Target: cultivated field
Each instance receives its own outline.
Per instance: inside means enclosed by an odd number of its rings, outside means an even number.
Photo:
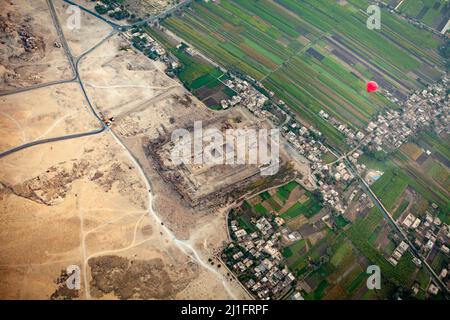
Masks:
[[[409,253],[404,254],[395,268],[386,261],[394,250],[398,241],[392,234],[392,228],[376,208],[359,213],[355,221],[351,224],[347,218],[347,214],[339,216],[330,215],[329,209],[315,208],[315,196],[304,189],[297,183],[293,181],[276,188],[272,188],[244,201],[242,205],[232,210],[230,214],[248,234],[259,231],[254,222],[262,216],[271,219],[282,217],[287,225],[276,230],[281,233],[281,251],[287,266],[297,279],[297,288],[301,290],[305,299],[383,299],[393,296],[398,285],[409,287],[416,281],[421,284],[419,297],[424,297],[430,278],[426,272],[416,268]],[[378,264],[382,271],[382,289],[375,293],[367,289],[366,281],[368,277],[367,267],[372,264]],[[382,185],[376,185],[377,191]]]
[[[448,1],[440,0],[405,0],[398,9],[409,17],[417,19],[440,32],[445,25],[448,21],[450,17],[450,6]]]
[[[442,220],[448,222],[449,217],[448,213],[449,207],[448,199],[449,195],[448,182],[448,175],[449,169],[433,155],[429,156],[423,151],[415,161],[406,155],[407,149],[412,150],[411,146],[407,145],[394,154],[391,159],[381,162],[365,162],[367,166],[376,169],[380,169],[385,173],[372,186],[374,191],[389,211],[394,207],[394,203],[398,207],[401,196],[408,187],[415,191],[416,194],[423,198],[426,204],[424,209],[431,208],[431,204],[434,203],[438,205],[439,209],[437,213]],[[391,213],[395,213],[394,209]]]
[[[367,2],[354,0],[341,3],[334,1],[320,2],[316,1],[266,0],[261,1],[224,0],[219,3],[195,3],[181,15],[166,19],[163,25],[225,68],[241,70],[258,80],[301,114],[301,120],[317,126],[334,145],[341,145],[343,138],[340,133],[329,124],[319,117],[318,112],[324,110],[341,121],[355,127],[364,127],[373,114],[385,108],[396,106],[381,95],[365,93],[365,81],[371,79],[379,81],[382,87],[401,100],[413,89],[422,88],[423,84],[435,80],[440,76],[443,63],[436,50],[440,42],[429,33],[417,29],[405,22],[383,11],[383,28],[379,31],[371,31],[365,27],[367,16],[362,12],[367,6]]]

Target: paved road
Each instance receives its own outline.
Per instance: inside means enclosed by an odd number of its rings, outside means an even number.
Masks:
[[[126,29],[130,28],[134,26],[139,26],[147,24],[151,24],[158,21],[160,19],[164,18],[178,10],[192,3],[192,0],[185,0],[171,7],[155,16],[153,16],[125,27]]]
[[[82,6],[69,0],[63,0],[64,2],[78,7],[82,10],[109,24],[114,29],[111,33],[101,41],[78,57],[75,58],[72,54],[63,32],[54,6],[52,0],[47,0],[53,23],[56,29],[63,48],[73,71],[74,76],[72,79],[55,81],[43,84],[39,84],[28,87],[0,93],[0,97],[34,90],[63,83],[78,82],[90,109],[94,117],[99,121],[101,128],[97,130],[51,138],[34,141],[15,147],[0,153],[0,158],[4,157],[27,148],[48,143],[73,139],[99,134],[108,129],[90,101],[84,84],[79,74],[79,64],[82,59],[101,45],[114,35],[121,31],[128,29],[136,25],[139,25],[155,21],[168,15],[191,2],[193,0],[187,0],[172,7],[158,15],[131,25],[121,26]]]
[[[401,235],[405,241],[409,244],[410,251],[421,260],[436,281],[448,295],[450,292],[449,290],[443,282],[431,267],[418,253],[404,231],[400,228],[396,222],[392,217],[389,212],[364,180],[359,175],[353,167],[351,163],[345,155],[340,155],[340,152],[329,146],[325,145],[338,159],[345,159],[347,163],[347,167],[351,170],[360,181],[363,186],[363,188],[368,194],[371,198],[374,203],[381,209],[385,216],[389,219],[392,224]],[[149,23],[151,24],[159,19],[164,17],[185,6],[192,2],[192,0],[187,0],[174,6],[162,13],[156,16],[151,17],[147,19],[129,26],[121,27],[127,29],[133,26],[137,26]],[[69,2],[68,0],[64,1]]]
[[[233,299],[234,297],[233,293],[229,290],[227,281],[221,274],[202,259],[197,251],[189,242],[177,239],[171,230],[166,226],[162,224],[162,220],[156,213],[153,208],[153,201],[154,197],[151,193],[151,185],[150,180],[140,162],[131,151],[119,138],[112,130],[109,130],[115,140],[124,148],[126,152],[137,167],[143,178],[150,193],[149,202],[149,213],[154,216],[158,223],[174,241],[175,245],[179,247],[184,253],[187,248],[194,255],[188,254],[193,258],[198,261],[199,265],[219,276],[225,288],[228,292]],[[76,79],[79,83],[81,88],[94,116],[100,121],[102,128],[91,132],[69,135],[62,137],[51,138],[28,143],[11,149],[0,154],[0,158],[13,153],[35,145],[71,139],[92,135],[99,134],[109,129],[108,128],[99,117],[92,105],[85,89],[84,84],[79,75],[78,66],[83,57],[90,53],[116,33],[121,29],[114,29],[114,31],[99,43],[95,46],[76,59],[72,55],[68,46],[67,47],[68,58],[70,59],[76,74]],[[47,0],[50,8],[54,12],[52,0]],[[59,25],[57,17],[54,21],[59,27]],[[65,44],[65,39],[63,33],[61,35]],[[86,284],[86,273],[84,273]],[[34,90],[32,88],[28,90]]]
[[[72,1],[68,0],[62,0],[65,2],[71,5],[75,6],[79,8],[83,11],[94,16],[99,19],[105,22],[115,29],[119,30],[123,27],[118,24],[106,18],[101,15],[82,6]]]
[[[79,8],[83,11],[88,13],[105,22],[111,26],[116,30],[121,31],[125,31],[135,26],[140,26],[153,23],[158,21],[163,18],[173,13],[177,10],[182,8],[190,4],[194,0],[185,0],[177,4],[158,14],[159,15],[152,16],[146,19],[136,22],[132,24],[122,25],[116,23],[111,20],[106,18],[102,15],[101,15],[96,12],[86,8],[81,5],[74,2],[70,0],[62,0],[71,5],[77,6]]]
[[[93,115],[99,122],[101,126],[99,129],[86,132],[66,135],[58,137],[44,139],[30,142],[10,149],[0,153],[0,158],[2,158],[30,147],[54,142],[74,139],[99,134],[109,129],[108,128],[95,110],[88,96],[84,85],[79,75],[79,71],[78,69],[80,61],[88,54],[97,48],[115,34],[118,32],[114,31],[107,36],[93,47],[75,59],[71,52],[61,28],[52,0],[47,0],[47,2],[52,18],[53,23],[58,33],[61,42],[74,74],[74,78],[70,80],[57,81],[50,83],[42,84],[26,88],[15,90],[14,92],[2,93],[1,95],[7,95],[20,92],[29,91],[57,84],[71,82],[78,82],[90,109]]]
[[[54,81],[41,84],[38,84],[27,87],[15,89],[3,92],[0,92],[0,96],[6,96],[20,93],[34,90],[46,87],[60,84],[73,82],[77,80],[75,75],[72,79]]]
[[[10,149],[1,153],[0,154],[0,158],[2,158],[14,153],[25,149],[30,147],[49,143],[61,141],[74,139],[89,136],[96,135],[106,130],[102,128],[97,130],[89,132],[69,135],[64,136],[39,140],[24,144]]]
[[[418,253],[410,241],[407,237],[406,233],[399,227],[388,211],[363,179],[359,175],[353,167],[347,157],[347,155],[342,155],[339,151],[328,145],[324,144],[325,147],[334,155],[339,159],[345,159],[349,168],[361,182],[363,186],[363,190],[365,190],[371,198],[374,203],[380,208],[384,214],[391,222],[396,229],[401,235],[405,241],[409,244],[410,249],[414,255],[418,257],[426,267],[436,281],[448,295],[450,292],[448,288],[439,277],[431,267]],[[353,149],[349,154],[350,154],[358,148]]]
[[[47,4],[50,10],[52,20],[53,24],[54,25],[63,48],[73,71],[76,77],[78,74],[74,64],[70,50],[70,49],[63,33],[62,29],[58,20],[57,14],[53,4],[52,0],[47,0]]]
[[[45,84],[41,84],[26,88],[17,89],[12,92],[0,93],[0,96],[38,89],[44,87],[69,82],[78,81],[88,104],[94,116],[98,119],[102,126],[100,129],[88,132],[63,136],[61,137],[50,138],[32,142],[10,149],[0,154],[0,158],[30,147],[37,145],[89,136],[99,134],[109,129],[103,122],[92,105],[85,89],[83,82],[79,77],[78,66],[81,59],[94,50],[117,32],[113,32],[95,46],[76,59],[72,55],[61,28],[53,5],[52,0],[47,0],[51,13],[53,22],[56,28],[67,56],[75,75],[74,79],[68,80],[55,81]],[[404,231],[398,225],[389,212],[364,180],[353,167],[350,161],[346,158],[347,166],[359,180],[364,190],[370,196],[372,200],[382,211],[403,238],[403,240],[409,244],[409,250],[422,261],[440,287],[448,294],[450,294],[449,290],[443,282],[427,262],[416,250]],[[74,5],[111,25],[115,31],[122,31],[132,27],[155,21],[170,14],[193,1],[187,0],[178,4],[158,15],[128,26],[121,26],[69,0],[63,0],[67,3]],[[132,157],[137,160],[128,148],[122,143],[121,143]],[[148,176],[145,180],[149,181]]]

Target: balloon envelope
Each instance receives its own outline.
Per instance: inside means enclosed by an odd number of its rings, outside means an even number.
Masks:
[[[367,83],[367,92],[373,92],[377,91],[379,87],[377,83],[375,81],[371,81]]]

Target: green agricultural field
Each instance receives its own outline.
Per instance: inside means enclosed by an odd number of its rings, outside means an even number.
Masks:
[[[351,294],[358,288],[360,287],[360,285],[366,281],[368,276],[366,272],[362,272],[356,277],[355,277],[348,287],[347,290],[348,293]]]
[[[393,170],[401,181],[405,182],[422,196],[429,201],[430,204],[434,202],[441,208],[441,212],[444,216],[444,221],[448,221],[449,218],[443,212],[449,212],[450,208],[450,204],[448,200],[449,190],[444,188],[433,179],[433,177],[418,169],[411,164],[409,158],[398,151],[393,157]]]
[[[327,152],[323,157],[323,161],[326,163],[331,163],[337,160],[336,156],[334,156],[331,152]]]
[[[305,298],[309,299],[313,298],[315,300],[321,300],[324,295],[325,290],[329,285],[329,284],[326,280],[322,280],[319,285],[313,293],[312,296],[308,296]]]
[[[277,191],[277,196],[284,202],[286,202],[289,198],[291,192],[298,186],[300,185],[294,181],[292,181],[287,184],[280,187]]]
[[[445,188],[445,189],[450,190],[450,169],[441,163],[435,160],[430,160],[429,162],[428,160],[425,168],[426,170],[426,174],[433,178],[435,181]]]
[[[190,90],[199,88],[206,84],[214,78],[214,74],[217,77],[221,75],[214,67],[195,58],[189,56],[185,53],[178,50],[173,50],[173,52],[183,65],[182,71],[177,75],[182,83]]]
[[[403,200],[401,204],[396,210],[393,214],[393,218],[396,219],[400,217],[400,216],[403,212],[408,206],[409,205],[409,201],[407,200]]]
[[[404,175],[400,170],[390,169],[382,175],[383,176],[372,185],[372,189],[382,202],[386,209],[390,210],[394,204],[396,200],[404,191],[408,185],[408,181]]]
[[[374,76],[376,69],[394,88],[400,88],[405,93],[412,89],[422,88],[423,84],[417,81],[413,73],[425,64],[443,67],[445,63],[436,50],[440,43],[426,31],[417,29],[405,21],[392,16],[389,12],[383,12],[383,28],[379,31],[368,30],[365,26],[367,17],[363,10],[367,9],[367,1],[352,0],[343,5],[333,0],[322,1],[310,0],[223,0],[219,2],[195,2],[181,15],[167,18],[162,24],[215,61],[228,69],[241,71],[260,81],[299,114],[301,122],[313,125],[322,131],[328,142],[338,148],[345,149],[344,136],[318,115],[319,110],[324,110],[337,119],[353,127],[364,128],[372,116],[383,109],[398,107],[379,94],[366,94],[364,82]],[[359,59],[353,63],[343,61],[334,51],[340,46]]]
[[[366,155],[361,156],[360,162],[365,164],[368,168],[380,170],[384,172],[380,179],[373,184],[373,190],[381,200],[388,210],[392,207],[396,200],[403,192],[407,186],[412,188],[429,202],[438,204],[441,209],[440,217],[445,221],[449,221],[448,215],[443,214],[450,209],[450,205],[448,201],[448,188],[444,188],[448,181],[448,169],[441,164],[438,166],[431,166],[428,173],[422,170],[418,170],[417,166],[412,165],[410,155],[406,152],[400,149],[384,161],[378,161]],[[431,150],[433,154],[440,159],[446,158],[446,154],[450,153],[448,143],[444,139],[440,139],[430,134],[422,133],[416,143],[426,150]],[[395,217],[395,212],[391,212]]]
[[[352,254],[352,248],[351,244],[345,241],[341,241],[340,245],[331,258],[330,263],[337,267],[338,266],[350,255]]]
[[[438,137],[434,134],[429,132],[422,132],[420,135],[420,139],[417,143],[422,146],[426,149],[430,149],[433,151],[437,152],[442,156],[448,159],[450,159],[450,141],[447,139],[443,139]]]
[[[265,216],[269,215],[269,213],[265,207],[260,203],[259,203],[254,206],[254,211],[258,212],[257,213],[262,215]]]
[[[207,73],[203,73],[199,76],[190,82],[190,88],[193,89],[199,89],[205,86],[212,87],[216,86],[221,83],[218,79],[222,74],[223,73],[219,70],[215,69],[211,70],[209,69],[204,71]],[[188,69],[190,68],[185,68]]]
[[[263,202],[264,201],[270,199],[271,197],[269,193],[269,192],[266,191],[264,192],[259,195]]]
[[[405,283],[410,284],[414,276],[415,266],[411,260],[412,258],[409,252],[406,252],[396,267],[393,267],[385,258],[380,251],[373,247],[369,240],[370,237],[383,219],[382,213],[375,207],[374,207],[365,218],[360,218],[354,223],[346,233],[352,243],[370,262],[379,266],[384,274],[388,276],[391,279],[400,283]]]
[[[242,215],[239,215],[237,218],[238,224],[239,222],[240,227],[244,229],[249,233],[253,232],[257,230],[255,226],[252,224],[248,218]]]
[[[440,21],[441,21],[442,11],[445,10],[445,5],[449,6],[448,1],[442,0],[405,0],[400,7],[400,11],[406,14],[410,17],[415,18],[421,21],[431,27],[436,28]]]
[[[299,256],[298,254],[306,245],[306,241],[302,239],[303,240],[299,240],[293,244],[289,246],[284,248],[282,252],[283,256],[286,258],[297,259],[295,258]]]
[[[450,205],[447,196],[448,191],[442,189],[437,187],[433,186],[432,176],[428,176],[420,172],[409,164],[410,159],[406,156],[398,152],[392,156],[392,160],[388,160],[381,163],[382,167],[385,171],[381,178],[372,185],[373,190],[387,209],[391,210],[396,201],[403,193],[408,186],[413,189],[427,200],[430,205],[434,202],[441,208],[439,217],[445,222],[449,221],[449,217],[444,213],[449,211]],[[376,167],[379,162],[375,161],[368,161],[368,163]],[[391,212],[396,218],[401,212]]]
[[[273,198],[269,198],[268,200],[267,198],[267,202],[272,208],[273,209],[277,212],[282,208]]]
[[[290,182],[278,188],[276,195],[278,199],[279,199],[284,203],[288,200],[291,193],[295,188],[299,187],[299,185],[297,182],[293,181]],[[278,208],[277,212],[279,210]]]
[[[163,33],[147,27],[145,30],[153,37],[163,44],[171,54],[179,60],[181,64],[181,68],[175,71],[176,75],[186,88],[207,105],[210,109],[217,110],[224,110],[220,104],[220,99],[227,99],[232,97],[237,94],[221,82],[228,79],[228,75],[223,73],[219,68],[213,66],[208,62],[197,56],[190,56],[184,51],[187,45],[183,44],[180,48],[176,48],[175,44],[170,42]]]
[[[335,218],[335,222],[337,227],[342,229],[343,228],[349,224],[349,220],[348,222],[342,215],[339,215],[339,216]]]
[[[290,208],[287,211],[280,215],[283,218],[294,218],[302,214],[309,218],[313,216],[319,212],[322,208],[322,205],[319,203],[314,199],[310,198],[309,200],[302,204],[303,203],[296,203]]]
[[[385,281],[383,290],[371,299],[383,299],[391,297],[395,288],[399,285],[410,287],[415,280],[424,283],[427,279],[427,274],[418,271],[412,260],[410,252],[406,252],[395,268],[386,259],[386,255],[374,246],[369,239],[381,229],[380,225],[383,220],[382,213],[374,207],[366,217],[358,218],[348,231],[327,229],[326,236],[313,245],[306,241],[301,240],[287,247],[282,251],[283,255],[287,260],[289,269],[301,279],[312,285],[313,292],[304,295],[305,299],[319,299],[326,296],[343,298],[345,294],[349,298],[354,297],[365,284],[365,280],[370,276],[366,272],[367,265],[374,264],[380,266]],[[390,241],[388,250],[393,251],[395,245]],[[357,258],[364,255],[367,262]],[[304,246],[308,243],[308,251],[304,252]]]
[[[277,192],[277,194],[278,198],[284,202],[286,202],[288,200],[289,196],[289,192],[287,190],[283,189],[280,188]]]

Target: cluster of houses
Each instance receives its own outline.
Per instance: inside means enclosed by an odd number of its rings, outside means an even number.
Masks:
[[[421,217],[416,217],[414,214],[410,213],[404,218],[401,224],[405,231],[414,238],[413,244],[420,253],[426,257],[428,256],[438,243],[439,244],[437,250],[441,251],[445,254],[449,254],[450,250],[446,244],[448,244],[450,240],[450,227],[441,221],[438,216],[434,215],[428,211],[426,211],[425,215]],[[431,205],[437,208],[436,203]]]
[[[361,148],[348,156],[349,160],[361,170],[366,170],[365,166],[356,164],[366,147],[369,152],[386,151],[391,151],[398,148],[407,141],[409,137],[420,129],[431,125],[437,133],[449,132],[448,124],[450,120],[449,112],[450,108],[447,92],[448,78],[444,76],[441,81],[431,85],[425,90],[412,94],[404,104],[401,111],[391,110],[379,115],[375,121],[370,122],[365,131],[356,131],[346,126],[322,110],[318,113],[322,118],[328,121],[347,137],[347,142],[351,147],[361,143]],[[326,202],[338,212],[342,212],[346,209],[339,199],[339,193],[333,185],[350,183],[354,177],[348,170],[344,163],[329,166],[322,161],[323,155],[330,150],[321,143],[322,133],[313,127],[307,128],[298,123],[295,119],[291,118],[288,122],[281,127],[281,133],[297,152],[309,160],[315,177]],[[250,94],[251,99],[243,100],[238,97],[229,105],[233,106],[239,104],[247,108],[258,117],[270,119],[272,113],[265,110],[264,106],[270,103],[270,99],[255,89],[253,84],[238,79],[238,83],[243,84]],[[227,85],[237,91],[234,83],[230,81]],[[283,105],[282,100],[277,106]],[[257,99],[261,96],[261,100]]]
[[[433,203],[431,210],[427,210],[423,216],[417,216],[410,212],[404,217],[400,218],[401,222],[400,226],[406,231],[411,238],[414,246],[423,257],[428,260],[432,260],[435,254],[440,252],[445,255],[450,255],[450,249],[448,245],[450,239],[450,227],[441,221],[441,220],[436,214],[438,207],[437,205]],[[448,266],[444,266],[441,270],[435,270],[439,273],[441,280],[450,282],[450,278],[448,278]],[[437,286],[431,283],[428,289],[429,294],[437,294],[439,290]],[[414,257],[413,261],[419,268],[421,265],[421,261]],[[389,260],[394,266],[396,265],[389,258]]]
[[[398,263],[402,257],[404,253],[408,250],[409,246],[406,242],[402,241],[395,249],[389,258],[388,261],[395,267]],[[418,260],[413,262],[417,263],[421,263],[421,261],[419,259],[415,258],[414,259]]]
[[[397,149],[405,142],[413,132],[405,122],[401,121],[401,114],[397,111],[388,111],[384,114],[378,116],[375,122],[370,122],[367,127],[368,137],[366,144],[368,146],[370,151],[378,152],[379,151],[391,151]]]
[[[253,223],[258,231],[248,234],[235,219],[231,221],[231,230],[234,240],[223,252],[224,261],[249,291],[260,299],[275,299],[289,296],[294,299],[302,298],[300,293],[295,291],[296,279],[283,262],[280,240],[289,241],[297,240],[302,236],[291,233],[287,228],[282,228],[284,221],[278,217],[272,220],[262,217]],[[432,125],[437,133],[448,132],[449,106],[446,87],[448,79],[444,77],[442,81],[410,96],[405,103],[402,111],[388,111],[378,116],[376,120],[369,123],[364,133],[347,127],[322,110],[318,114],[330,123],[346,136],[350,147],[360,143],[371,151],[389,151],[399,148],[413,134],[421,128]],[[308,159],[323,198],[323,203],[333,209],[336,214],[343,214],[347,209],[339,191],[341,185],[348,185],[354,178],[342,160],[331,164],[325,164],[322,158],[330,150],[321,143],[322,133],[313,127],[307,128],[296,121],[294,117],[287,117],[286,122],[280,127],[283,136],[299,154]],[[276,105],[273,101],[273,93],[263,90],[250,81],[231,74],[231,79],[224,81],[225,85],[236,93],[231,99],[220,101],[223,109],[240,105],[246,108],[256,116],[273,121],[274,113],[267,110],[268,105],[277,108],[286,116],[286,112],[280,107],[285,104],[280,100]],[[402,223],[409,230],[415,232],[415,246],[424,252],[431,252],[436,243],[440,243],[440,250],[448,255],[450,249],[442,243],[447,243],[450,238],[448,225],[442,226],[438,218],[429,218],[428,213],[424,221],[409,214]],[[174,70],[180,67],[178,60],[165,52],[163,47],[147,34],[139,30],[129,30],[127,36],[137,48],[153,59],[157,58],[165,62],[169,70]],[[402,241],[387,260],[395,266],[409,247]],[[355,149],[347,158],[361,169],[357,162],[363,151]],[[183,48],[187,54],[194,55],[194,51],[190,47]],[[415,257],[413,261],[418,267],[422,262]]]
[[[291,233],[280,217],[269,219],[264,217],[251,221],[256,231],[249,233],[241,227],[235,217],[231,219],[231,235],[234,240],[222,252],[222,257],[226,264],[237,276],[243,285],[253,294],[260,299],[275,299],[286,297],[293,299],[303,299],[300,293],[295,290],[296,278],[289,270],[285,264],[280,250],[281,242],[298,241],[301,237],[298,233]],[[224,81],[225,85],[236,93],[233,97],[221,101],[221,107],[225,109],[239,105],[246,108],[256,116],[277,123],[275,113],[269,111],[270,108],[275,108],[288,119],[280,127],[283,136],[299,154],[309,160],[325,204],[334,209],[336,213],[343,214],[347,209],[338,190],[340,185],[350,183],[354,177],[342,161],[326,165],[322,159],[329,149],[321,143],[322,133],[313,127],[305,127],[292,117],[281,107],[285,105],[283,101],[273,102],[274,93],[266,90],[262,84],[247,76],[240,77],[232,75],[229,80]],[[415,93],[408,98],[401,111],[386,111],[369,124],[364,132],[355,130],[343,124],[323,110],[319,112],[320,117],[327,121],[347,138],[347,145],[354,146],[361,143],[370,151],[390,151],[398,148],[413,134],[422,127],[431,126],[439,134],[443,132],[449,133],[450,107],[447,95],[448,78],[444,77],[441,82],[431,85],[425,90]],[[448,255],[450,250],[445,244],[450,240],[450,228],[427,212],[425,218],[418,218],[411,214],[407,215],[402,224],[415,238],[414,245],[424,254],[429,254],[438,243],[441,251]],[[152,59],[158,59],[164,62],[168,68],[166,72],[172,77],[181,66],[177,58],[170,54],[156,41],[141,29],[136,27],[127,31],[124,36],[139,50]],[[95,8],[98,13],[106,14],[116,19],[130,18],[130,14],[118,1],[98,1]],[[409,247],[403,240],[387,260],[395,266]],[[349,155],[349,160],[355,164],[363,151],[358,150]],[[192,57],[195,53],[193,48],[181,44],[179,48]],[[431,284],[428,290],[437,292],[438,288]],[[447,268],[441,272],[442,277],[447,277]],[[421,261],[415,257],[413,261],[419,266]]]
[[[151,58],[155,59],[156,57],[160,57],[166,55],[166,50],[156,41],[148,34],[137,27],[136,27],[129,30],[125,33],[125,37],[130,40],[135,48],[146,53]],[[152,56],[149,55],[151,53],[154,55]]]
[[[291,234],[284,228],[280,230],[284,223],[283,219],[278,217],[271,219],[264,217],[258,219],[252,218],[252,223],[256,231],[249,234],[245,229],[241,228],[238,221],[232,216],[231,225],[231,235],[235,240],[226,247],[222,253],[222,258],[230,269],[236,274],[239,279],[248,290],[259,299],[278,299],[284,297],[290,297],[293,299],[302,299],[300,292],[293,292],[297,280],[284,263],[282,255],[279,249],[281,239],[285,238],[295,242],[299,235]]]
[[[448,85],[448,79],[446,75],[441,81],[431,85],[426,90],[418,91],[411,95],[404,104],[401,111],[387,111],[383,114],[378,116],[376,120],[368,124],[367,131],[368,133],[364,143],[370,151],[385,151],[389,152],[398,148],[412,135],[422,128],[431,127],[437,134],[446,133],[450,133],[448,125],[450,118],[450,104],[447,91]]]
[[[342,214],[346,212],[347,206],[343,204],[341,200],[340,194],[337,190],[336,192],[335,186],[324,183],[320,185],[320,183],[323,181],[319,181],[320,189],[321,192],[323,197],[324,204],[325,204],[334,209],[338,214]]]
[[[344,214],[348,206],[343,203],[342,198],[343,198],[338,190],[341,186],[345,186],[349,184],[354,180],[354,176],[348,169],[344,162],[340,161],[329,164],[322,163],[317,165],[314,175],[320,190],[323,197],[324,204],[333,209],[336,214]],[[357,155],[359,157],[358,152]]]
[[[135,27],[124,33],[125,37],[129,40],[136,49],[142,52],[149,58],[153,60],[159,60],[163,62],[167,68],[165,73],[171,77],[174,77],[177,73],[181,67],[181,65],[179,61],[174,55],[169,53],[163,46],[140,28],[139,27]]]
[[[341,122],[337,119],[333,117],[331,117],[328,113],[323,110],[319,110],[319,116],[328,122],[346,137],[347,143],[349,146],[353,146],[357,144],[360,141],[364,139],[365,135],[362,131],[357,131],[349,127]]]
[[[95,9],[97,13],[102,14],[107,14],[108,16],[117,20],[121,20],[127,18],[134,17],[124,6],[120,1],[116,0],[101,0],[96,2]]]
[[[350,183],[354,177],[348,170],[343,162],[329,166],[323,163],[323,157],[325,153],[329,152],[329,149],[320,142],[323,133],[312,127],[308,128],[302,125],[292,117],[281,128],[281,134],[291,145],[298,153],[310,161],[311,168],[315,171],[315,177],[323,197],[324,203],[330,206],[336,212],[340,214],[344,213],[347,208],[342,202],[339,192],[336,189],[335,184],[341,182],[346,183]],[[265,95],[260,91],[267,91],[268,95],[273,97],[273,93],[269,92],[260,84],[252,83],[233,76],[233,80],[227,80],[224,84],[239,94],[228,101],[223,101],[223,108],[238,105],[245,107],[258,117],[272,120],[273,113],[266,110],[267,103],[279,107],[285,104],[281,101],[275,104]],[[356,136],[357,142],[364,138],[364,134],[360,132],[356,133],[345,127],[340,126],[341,131],[348,134],[354,142]],[[362,151],[353,153],[350,157],[356,162]],[[262,90],[255,89],[256,84]],[[287,113],[280,109],[285,115]]]
[[[223,109],[240,105],[244,106],[256,115],[260,117],[267,116],[267,111],[262,110],[264,106],[268,101],[270,99],[258,91],[248,82],[232,75],[231,79],[225,81],[224,84],[233,91],[237,93],[230,99],[221,101],[221,105]]]
[[[291,144],[298,153],[309,160],[311,169],[314,170],[313,176],[323,197],[323,203],[333,209],[336,213],[340,214],[344,213],[347,208],[343,203],[338,189],[338,185],[350,183],[354,178],[343,162],[328,164],[324,163],[323,156],[330,150],[320,142],[321,132],[313,128],[307,128],[292,119],[290,123],[282,128],[281,132]]]
[[[303,126],[296,121],[292,119],[287,124],[281,128],[281,133],[287,140],[296,151],[300,154],[306,158],[313,164],[318,164],[322,162],[322,156],[329,150],[319,141],[318,137],[323,136],[320,132],[311,127],[307,128]]]

